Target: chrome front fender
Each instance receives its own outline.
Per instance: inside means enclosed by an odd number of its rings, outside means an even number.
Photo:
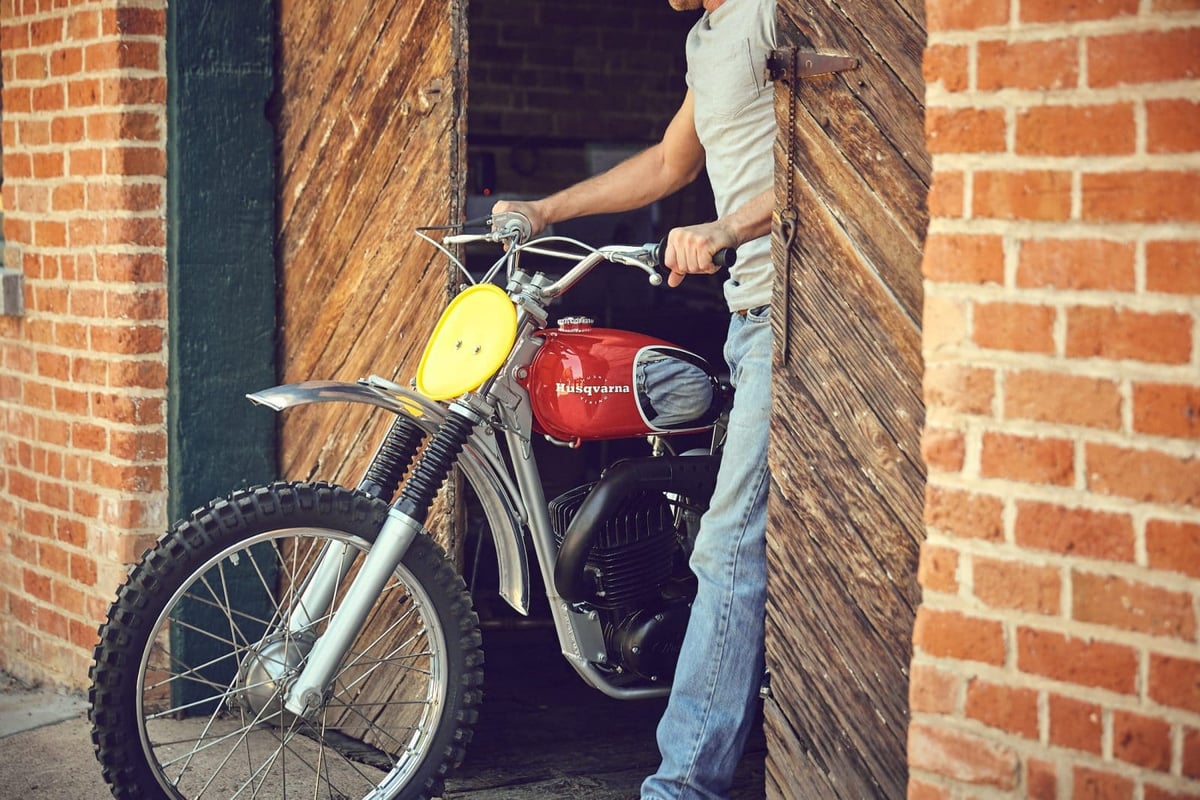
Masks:
[[[523,615],[529,612],[530,590],[528,557],[524,547],[523,520],[527,519],[519,492],[508,473],[495,437],[476,428],[457,463],[478,497],[489,525],[497,554],[500,594],[510,606]],[[346,402],[372,405],[411,419],[431,434],[446,416],[445,408],[419,394],[384,379],[373,376],[357,383],[313,381],[277,386],[246,395],[252,402],[279,411],[302,405],[331,402]]]

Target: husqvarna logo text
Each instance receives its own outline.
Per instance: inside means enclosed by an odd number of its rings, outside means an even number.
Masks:
[[[590,397],[597,395],[620,393],[631,393],[633,388],[629,385],[595,384],[588,384],[581,380],[569,383],[559,381],[556,385],[556,391],[559,396],[566,395],[578,394]]]

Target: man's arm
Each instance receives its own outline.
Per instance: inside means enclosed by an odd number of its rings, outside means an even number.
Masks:
[[[704,165],[704,151],[695,129],[693,99],[690,89],[665,132],[661,141],[602,173],[540,200],[527,202],[499,200],[493,207],[493,213],[512,211],[522,213],[530,219],[535,235],[552,223],[594,214],[620,212],[641,208],[678,190],[695,179]]]

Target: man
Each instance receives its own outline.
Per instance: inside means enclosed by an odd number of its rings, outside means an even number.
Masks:
[[[715,800],[726,796],[755,717],[754,708],[762,678],[766,572],[765,545],[768,429],[772,343],[768,311],[773,273],[769,237],[773,204],[773,143],[775,131],[772,91],[766,76],[766,57],[774,45],[774,0],[669,0],[675,10],[705,10],[686,38],[688,91],[659,142],[608,171],[536,202],[498,201],[493,212],[516,211],[528,216],[536,233],[553,223],[581,216],[637,209],[679,190],[707,167],[718,217],[715,221],[670,230],[664,259],[670,287],[678,286],[686,276],[716,273],[711,256],[723,247],[737,248],[737,259],[722,287],[731,315],[724,353],[736,391],[721,469],[710,507],[703,519],[690,564],[700,583],[666,711],[658,727],[661,767],[642,784],[642,800]]]

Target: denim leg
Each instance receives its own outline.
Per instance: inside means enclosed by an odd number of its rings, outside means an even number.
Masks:
[[[719,800],[726,797],[755,717],[754,709],[763,674],[766,579],[765,529],[768,483],[767,456],[770,404],[772,335],[766,310],[757,315],[733,316],[724,351],[736,389],[723,458],[709,511],[703,516],[691,563],[699,583],[668,704],[656,734],[662,759],[659,770],[642,784],[642,800]]]

